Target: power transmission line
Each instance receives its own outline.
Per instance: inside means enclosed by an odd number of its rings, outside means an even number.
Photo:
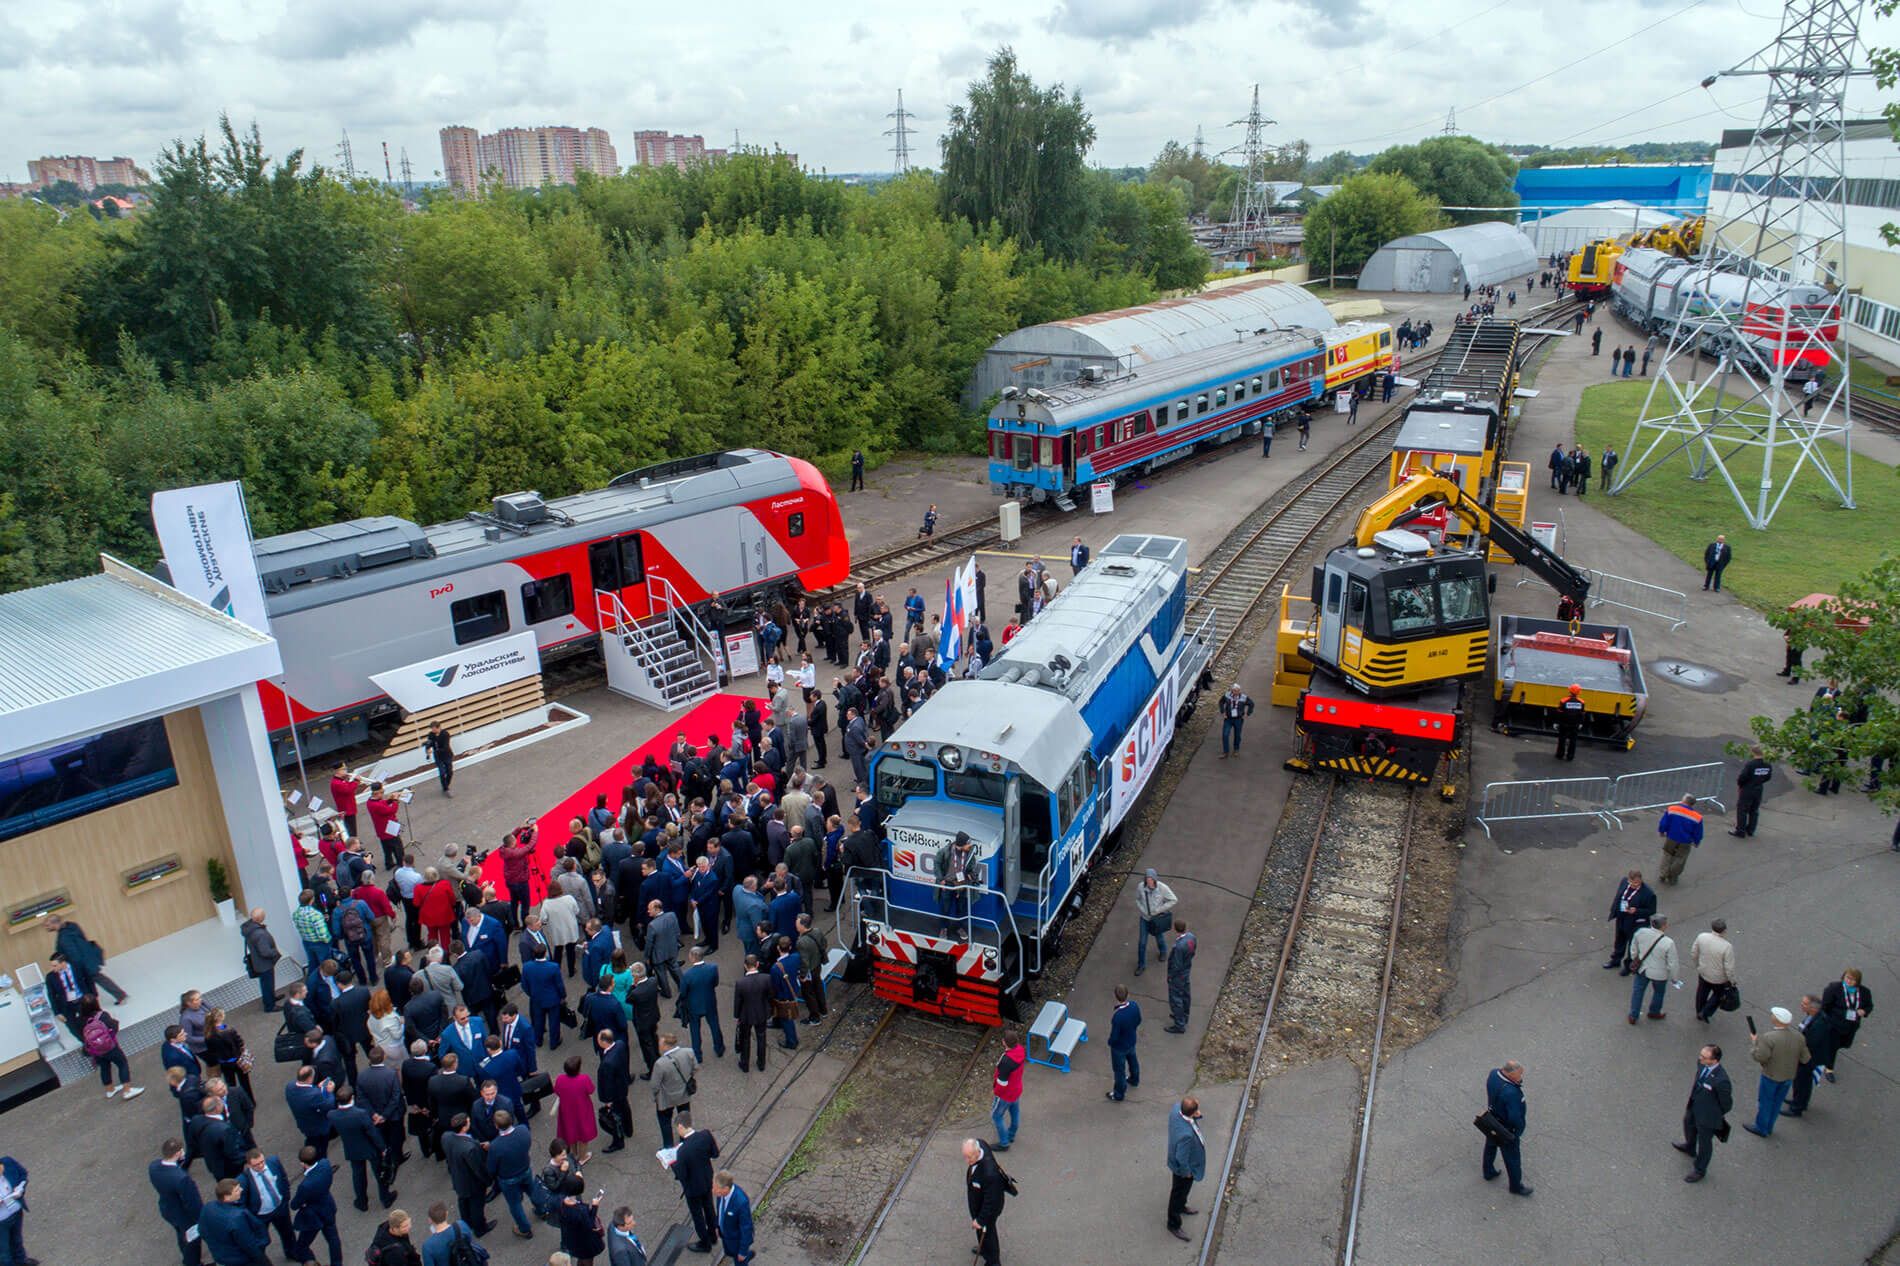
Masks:
[[[885,116],[896,121],[894,127],[885,131],[883,135],[896,138],[892,150],[895,159],[894,166],[896,173],[901,175],[910,169],[909,137],[916,131],[907,124],[915,116],[904,108],[902,90],[898,92],[897,108]]]

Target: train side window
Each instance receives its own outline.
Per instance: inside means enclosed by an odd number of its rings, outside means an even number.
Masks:
[[[613,539],[595,542],[589,545],[590,578],[595,592],[615,592],[644,582],[645,578],[639,534],[631,533]]]
[[[1254,394],[1258,395],[1263,391],[1263,381],[1261,377],[1256,377],[1251,380],[1251,388]]]
[[[1205,414],[1208,410],[1209,404],[1208,397],[1204,394],[1196,397],[1196,415]]]
[[[1059,816],[1058,833],[1065,833],[1073,821],[1075,809],[1072,781],[1065,779],[1058,789],[1058,812]]]
[[[1215,395],[1214,404],[1217,409],[1223,407],[1227,404],[1228,398],[1228,393],[1226,388],[1222,387],[1216,391]]]
[[[1276,369],[1269,373],[1269,388],[1272,390],[1279,390],[1281,383],[1281,378],[1280,371]]]
[[[1238,402],[1246,398],[1247,391],[1246,383],[1242,381],[1234,384],[1233,389],[1233,399]]]
[[[1176,403],[1175,410],[1175,418],[1177,422],[1188,420],[1189,412],[1189,405],[1187,400],[1181,400]]]
[[[1368,589],[1365,581],[1355,578],[1350,581],[1347,603],[1346,622],[1350,627],[1363,628],[1369,601]]]
[[[1049,438],[1041,438],[1040,443],[1040,464],[1046,466],[1055,464],[1054,441]]]
[[[525,623],[536,624],[573,614],[574,604],[571,579],[565,572],[539,580],[530,581],[521,585],[521,599]]]
[[[801,511],[789,515],[787,521],[787,531],[788,537],[794,538],[802,536],[805,531],[805,514]]]
[[[1343,579],[1341,573],[1335,572],[1328,576],[1325,602],[1327,612],[1338,613],[1340,606],[1340,601],[1343,585]]]
[[[1379,344],[1381,348],[1389,348],[1391,345],[1391,334],[1388,330],[1380,333]]]
[[[451,602],[450,609],[455,641],[460,646],[508,632],[510,625],[504,591],[498,590]]]
[[[1096,438],[1095,447],[1098,449],[1107,447],[1111,441],[1109,424],[1103,424],[1096,429]]]

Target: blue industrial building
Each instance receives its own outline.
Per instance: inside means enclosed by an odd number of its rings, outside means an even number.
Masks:
[[[1546,167],[1519,169],[1514,184],[1527,222],[1549,212],[1613,201],[1628,203],[1684,216],[1705,213],[1711,191],[1713,164],[1638,164]]]

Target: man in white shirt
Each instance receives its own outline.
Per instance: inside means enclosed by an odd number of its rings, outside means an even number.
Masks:
[[[1672,980],[1679,984],[1676,946],[1665,930],[1668,920],[1664,915],[1654,915],[1647,926],[1637,930],[1632,937],[1628,955],[1634,963],[1634,977],[1628,1021],[1632,1025],[1636,1025],[1645,989],[1652,991],[1647,1018],[1658,1020],[1665,1018],[1666,1012],[1663,1008],[1666,990]]]
[[[1726,922],[1719,918],[1711,921],[1710,930],[1698,935],[1692,943],[1688,956],[1689,966],[1698,976],[1695,1006],[1697,1019],[1707,1023],[1715,1013],[1728,986],[1734,982],[1735,954],[1733,945],[1725,936]]]
[[[1171,925],[1177,897],[1168,886],[1159,882],[1156,871],[1150,867],[1136,890],[1137,911],[1140,922],[1138,937],[1138,958],[1135,974],[1140,975],[1145,969],[1147,940],[1152,936],[1157,945],[1160,958],[1165,962],[1169,948],[1165,934]]]

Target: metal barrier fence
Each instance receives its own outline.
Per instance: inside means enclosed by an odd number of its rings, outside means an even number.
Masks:
[[[1612,780],[1606,777],[1490,783],[1486,785],[1477,819],[1489,838],[1491,822],[1571,816],[1593,816],[1608,825],[1622,826],[1608,809]]]
[[[1627,774],[1617,777],[1610,793],[1609,810],[1613,814],[1650,809],[1660,809],[1680,802],[1684,795],[1694,795],[1698,802],[1710,801],[1726,813],[1726,806],[1720,798],[1724,788],[1724,763],[1715,762],[1703,764]]]
[[[1721,800],[1726,766],[1719,762],[1604,777],[1501,782],[1486,784],[1476,819],[1490,837],[1493,822],[1584,816],[1621,828],[1620,813],[1659,809],[1680,802],[1684,795],[1694,795],[1699,803],[1710,802],[1726,813],[1726,804]]]
[[[1592,568],[1585,569],[1591,580],[1588,606],[1610,605],[1656,617],[1670,623],[1672,632],[1687,624],[1687,599],[1685,593],[1610,574]]]

